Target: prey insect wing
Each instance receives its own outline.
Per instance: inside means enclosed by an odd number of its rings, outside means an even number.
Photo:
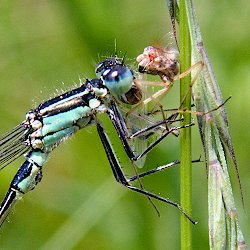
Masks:
[[[126,115],[129,110],[124,107],[119,105],[119,108],[125,120],[129,134],[135,134],[140,131],[147,127],[149,127],[155,124],[163,119],[162,117],[156,115],[152,116],[149,115],[147,105],[138,106],[138,108],[127,116]],[[144,151],[152,142],[157,140],[160,137],[166,132],[166,124],[171,124],[175,121],[171,120],[169,122],[166,118],[165,123],[164,123],[156,127],[148,132],[143,134],[139,136],[134,137],[133,140],[129,140],[129,143],[134,152],[138,154]],[[146,158],[146,154],[145,156],[139,159],[135,163],[135,165],[140,168],[144,166]]]

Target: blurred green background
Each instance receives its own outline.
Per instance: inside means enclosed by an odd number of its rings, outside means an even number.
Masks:
[[[0,5],[0,128],[1,134],[10,129],[23,120],[28,110],[43,101],[54,96],[57,90],[67,90],[82,77],[95,77],[94,68],[99,59],[114,53],[114,41],[116,37],[118,50],[127,55],[131,62],[147,45],[155,43],[167,44],[171,31],[169,18],[165,1],[161,0],[151,1],[133,0],[119,1],[110,0],[76,1],[50,0],[34,1],[30,0],[14,1],[1,0]],[[161,213],[160,219],[147,199],[131,192],[120,186],[114,180],[95,128],[93,127],[82,131],[54,152],[46,165],[42,182],[19,203],[1,230],[0,249],[162,249],[179,249],[180,230],[179,225],[179,211],[173,207],[155,202]],[[235,172],[231,164],[231,176],[242,229],[249,244],[250,226],[248,215],[250,208],[250,175],[249,171],[250,127],[249,112],[250,52],[249,48],[250,40],[249,26],[250,20],[250,4],[248,0],[234,1],[209,1],[202,0],[194,2],[199,20],[206,48],[212,62],[224,97],[233,96],[227,106],[232,135],[238,160],[245,197],[246,213],[242,208]],[[204,164],[195,164],[193,170],[193,218],[200,223],[193,227],[194,249],[208,249],[207,202],[207,186],[206,173]],[[179,202],[179,169],[176,167],[164,173],[159,173],[144,180],[145,186],[150,190]],[[149,154],[145,169],[179,159],[178,139],[170,137]],[[0,197],[3,198],[11,180],[23,160],[23,157],[0,172]],[[197,158],[202,152],[197,127],[193,131],[193,158]],[[169,107],[178,107],[178,82],[167,99]],[[119,140],[111,129],[110,136],[113,142]],[[128,163],[122,161],[126,173]]]

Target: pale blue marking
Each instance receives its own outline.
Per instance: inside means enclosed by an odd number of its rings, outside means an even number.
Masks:
[[[119,74],[119,72],[115,70],[111,73],[112,79],[112,81],[110,76],[107,77],[109,78],[105,80],[105,84],[112,94],[118,95],[122,95],[126,93],[131,89],[133,82],[133,76],[131,70],[127,69],[125,70],[127,71],[122,73],[124,74]]]
[[[46,161],[47,161],[48,155],[47,153],[43,153],[40,151],[33,151],[29,156],[28,158],[30,162],[34,162],[40,166],[43,166]]]
[[[78,107],[69,111],[57,114],[56,115],[43,118],[43,124],[42,131],[42,135],[45,136],[49,133],[51,133],[59,131],[65,128],[73,126],[71,125],[81,118],[87,115],[86,113],[86,109],[83,109],[85,108],[81,106],[79,107]]]
[[[75,133],[79,128],[80,127],[75,126],[71,126],[71,127],[63,129],[63,130],[57,132],[52,134],[53,135],[47,135],[42,141],[44,144],[45,148],[46,148],[50,149],[48,148],[52,147],[57,144],[63,139]]]

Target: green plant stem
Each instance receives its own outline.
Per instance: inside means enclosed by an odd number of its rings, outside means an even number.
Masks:
[[[192,159],[191,148],[191,128],[189,127],[181,130],[180,139],[180,158],[181,162],[180,173],[180,181],[181,205],[186,212],[191,216],[192,208],[192,172],[191,163]],[[187,19],[186,13],[185,0],[181,0],[180,3],[180,61],[181,68],[180,71],[183,72],[188,69],[191,65],[191,48],[190,37]],[[183,215],[181,217],[181,249],[192,249],[192,225],[188,219]],[[180,100],[182,101],[184,97],[188,91],[188,94],[182,106],[182,108],[189,110],[191,109],[191,91],[189,91],[191,80],[191,75],[189,74],[180,80]],[[183,124],[191,124],[191,114],[184,114],[184,119]]]

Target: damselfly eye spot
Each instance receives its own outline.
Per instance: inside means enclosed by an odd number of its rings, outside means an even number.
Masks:
[[[109,70],[118,65],[119,65],[123,64],[116,58],[108,58],[98,64],[96,68],[95,74],[96,73],[98,77],[101,77],[104,73],[105,71]]]
[[[126,67],[118,65],[119,66],[116,66],[112,69],[108,71],[107,72],[107,73],[103,75],[104,80],[107,81],[117,81],[117,82],[121,80],[125,77],[126,77],[127,72],[129,71]]]
[[[131,88],[133,83],[133,79],[134,79],[132,71],[125,66],[120,65],[116,65],[111,69],[104,72],[103,76],[103,80],[108,89],[114,94],[117,95],[122,95],[129,91]]]

